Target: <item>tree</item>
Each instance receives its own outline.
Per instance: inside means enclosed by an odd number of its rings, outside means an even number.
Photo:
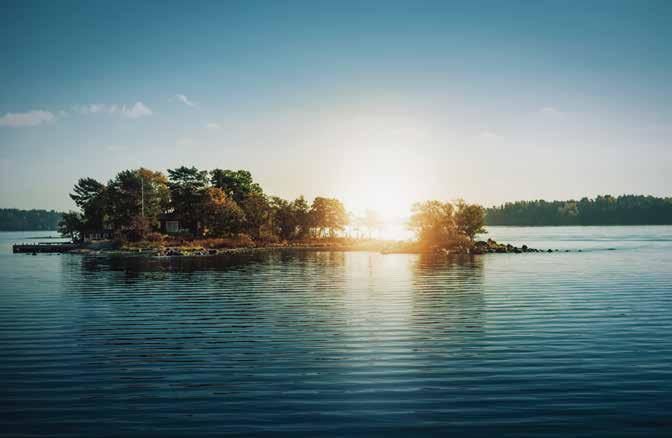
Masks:
[[[262,229],[264,226],[268,225],[272,216],[272,212],[266,196],[262,193],[253,192],[243,199],[240,205],[245,215],[246,227],[247,231],[256,239],[260,238]]]
[[[245,214],[238,204],[225,193],[222,189],[215,187],[210,187],[205,189],[200,210],[202,213],[203,226],[207,229],[207,235],[218,236],[219,237],[239,232],[244,224],[245,218]]]
[[[263,192],[259,184],[255,183],[250,172],[245,170],[236,170],[238,171],[228,170],[216,169],[210,172],[210,181],[213,186],[221,189],[236,202],[240,204],[246,198],[252,194],[261,194]]]
[[[74,241],[79,241],[85,228],[85,224],[82,215],[77,212],[71,211],[63,214],[62,217],[58,224],[58,232],[65,237],[70,237]]]
[[[198,226],[201,215],[200,208],[202,205],[202,199],[208,183],[208,175],[207,171],[200,171],[194,167],[188,168],[183,166],[178,169],[168,169],[169,179],[168,185],[174,211],[183,226],[190,229],[195,233],[199,233]]]
[[[476,234],[480,234],[487,233],[484,227],[485,223],[485,210],[482,206],[474,204],[468,204],[463,200],[459,199],[456,203],[457,208],[454,214],[454,220],[457,230],[473,240]]]
[[[323,235],[324,230],[327,230],[330,237],[334,237],[337,230],[342,230],[349,222],[348,216],[344,206],[339,200],[332,198],[316,197],[313,202],[310,213],[312,218],[312,222],[314,227],[318,228],[320,237]]]
[[[38,210],[0,209],[0,231],[14,231],[37,230],[58,230],[58,224],[62,219],[63,213],[54,211]]]
[[[129,240],[135,241],[139,241],[145,238],[146,235],[152,231],[152,226],[150,220],[145,216],[140,215],[142,214],[137,214],[131,218],[126,228],[128,231],[126,235]]]
[[[166,178],[162,173],[143,168],[135,170],[125,170],[119,173],[109,182],[107,187],[110,218],[115,228],[132,228],[133,224],[137,225],[136,216],[146,217],[148,228],[158,228],[160,215],[168,209],[170,197]]]
[[[74,193],[70,194],[71,198],[82,211],[83,215],[81,222],[82,227],[89,229],[100,229],[104,228],[109,208],[107,194],[107,190],[105,185],[92,178],[80,178],[73,188]]]
[[[608,195],[602,195],[592,199],[584,197],[578,201],[573,200],[561,201],[546,201],[542,200],[509,202],[499,206],[487,209],[485,222],[489,225],[623,225],[666,224],[672,223],[672,198],[658,198],[650,196],[632,195],[624,195],[616,197]]]
[[[294,237],[298,227],[297,216],[293,204],[279,197],[274,196],[271,199],[270,205],[273,213],[273,223],[277,233],[282,240],[289,240]]]
[[[443,203],[439,201],[428,201],[414,204],[412,208],[412,215],[408,224],[409,228],[415,231],[420,242],[426,245],[437,246],[445,245],[454,238],[456,230],[455,224],[453,216],[454,210],[453,205],[449,203]]]
[[[297,228],[296,233],[296,237],[300,239],[305,237],[309,234],[312,222],[311,219],[310,207],[306,200],[305,200],[303,196],[300,196],[292,202],[292,209],[294,213]]]
[[[167,212],[170,207],[171,200],[167,177],[162,172],[154,171],[141,167],[136,171],[142,180],[141,185],[144,197],[144,206],[143,215],[148,218],[152,227],[156,229],[159,225],[160,215]]]

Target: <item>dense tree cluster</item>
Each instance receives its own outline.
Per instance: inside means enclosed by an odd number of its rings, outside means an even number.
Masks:
[[[236,171],[217,169],[210,171],[185,166],[168,170],[168,175],[142,168],[122,171],[105,185],[91,178],[83,178],[78,181],[70,195],[81,211],[65,213],[59,227],[63,234],[77,238],[88,231],[101,230],[112,230],[132,239],[141,239],[150,232],[159,231],[161,215],[169,214],[180,223],[180,228],[197,237],[222,237],[245,233],[257,240],[271,241],[300,239],[308,237],[334,236],[336,231],[341,230],[348,224],[348,216],[342,203],[335,199],[316,197],[311,206],[302,196],[292,201],[266,195],[259,184],[255,183],[250,172],[243,170]]]
[[[672,198],[659,198],[650,196],[625,195],[616,197],[605,195],[590,199],[584,197],[578,201],[573,200],[565,201],[522,201],[507,203],[498,207],[493,207],[486,210],[486,225],[493,225],[536,226],[551,225],[650,225],[672,224]]]
[[[414,204],[411,217],[409,223],[409,227],[416,232],[419,242],[425,246],[452,247],[469,245],[477,234],[485,233],[484,224],[485,211],[483,207],[473,204],[468,204],[461,199],[452,204],[447,202],[433,201],[428,201]]]
[[[31,210],[9,209],[0,209],[0,231],[35,231],[56,230],[59,222],[62,218],[62,213],[51,210]]]

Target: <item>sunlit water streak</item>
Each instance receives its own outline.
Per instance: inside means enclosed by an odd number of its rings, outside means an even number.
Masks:
[[[576,250],[550,254],[497,254],[452,259],[367,253],[277,251],[236,258],[152,259],[10,254],[9,244],[27,235],[0,232],[0,377],[2,434],[182,435],[236,433],[374,434],[449,433],[516,435],[614,435],[669,434],[672,423],[672,227],[500,228],[489,230],[494,239],[538,247]]]

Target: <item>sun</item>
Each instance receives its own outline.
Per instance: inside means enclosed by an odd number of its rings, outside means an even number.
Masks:
[[[357,162],[352,164],[341,176],[341,187],[345,204],[355,214],[363,214],[368,210],[374,210],[383,220],[390,221],[408,218],[413,203],[417,198],[422,179],[412,167],[405,168],[405,164],[411,164],[403,157],[390,155],[381,153],[369,152],[367,156],[362,156]]]

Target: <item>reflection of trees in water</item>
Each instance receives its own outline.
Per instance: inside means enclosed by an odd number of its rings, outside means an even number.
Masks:
[[[70,295],[80,303],[70,322],[76,327],[82,350],[91,354],[90,363],[123,376],[140,379],[159,378],[160,374],[156,368],[168,364],[181,366],[184,372],[198,372],[200,367],[214,364],[233,373],[247,373],[251,367],[280,366],[298,351],[305,351],[304,365],[323,359],[319,346],[336,342],[340,335],[342,314],[342,295],[345,283],[346,255],[337,252],[269,251],[233,256],[163,259],[140,257],[93,257],[69,258]],[[228,378],[235,382],[236,374]]]
[[[413,302],[412,319],[416,327],[426,329],[427,337],[439,337],[452,342],[455,338],[468,339],[483,333],[483,315],[485,304],[483,296],[483,265],[485,261],[483,257],[465,256],[456,256],[450,257],[421,254],[412,268]]]

